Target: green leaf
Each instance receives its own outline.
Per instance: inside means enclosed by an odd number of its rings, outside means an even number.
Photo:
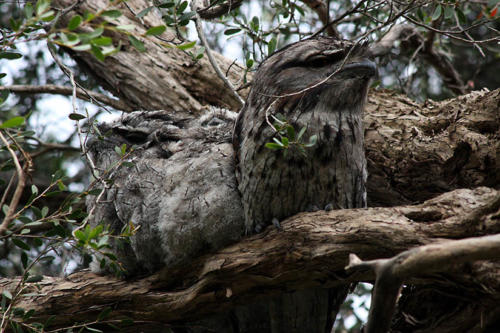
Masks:
[[[317,142],[317,135],[312,135],[309,139],[309,143],[304,146],[309,147],[310,147],[314,146]]]
[[[158,7],[163,8],[170,8],[175,6],[175,2],[171,1],[173,2],[170,2],[168,1],[164,3],[158,6]]]
[[[116,29],[125,31],[132,30],[136,27],[135,26],[131,24],[127,25],[120,25],[116,26]]]
[[[281,141],[276,138],[273,138],[273,141],[275,141],[275,143],[282,147],[284,147],[284,145]]]
[[[103,237],[99,239],[98,244],[97,244],[99,249],[107,246],[108,244],[109,237],[106,235],[104,236]]]
[[[294,10],[295,8],[303,17],[305,14],[305,13],[303,9],[299,6],[295,4],[293,6]]]
[[[49,10],[41,15],[40,18],[45,22],[47,22],[52,21],[55,17],[55,12],[53,10]]]
[[[31,226],[39,226],[43,224],[43,222],[39,221],[33,221],[35,222],[30,222],[25,224],[24,226],[26,227]]]
[[[281,141],[283,145],[283,146],[288,147],[289,145],[289,139],[287,137],[283,137],[282,136]]]
[[[100,225],[98,225],[98,226],[92,229],[89,234],[89,239],[93,239],[100,235],[103,230],[103,227]]]
[[[159,25],[161,26],[157,26],[149,28],[146,32],[146,35],[151,36],[161,35],[166,29],[166,26],[164,25]]]
[[[465,24],[467,20],[466,21],[466,17],[462,10],[458,7],[456,7],[455,10],[460,23],[463,24]]]
[[[25,6],[24,9],[25,15],[27,19],[30,19],[33,15],[34,10],[33,7],[32,3],[28,2]]]
[[[80,230],[76,230],[74,234],[77,239],[83,242],[87,241],[86,240],[86,237],[84,233]]]
[[[24,124],[25,120],[25,118],[23,117],[15,117],[10,119],[9,119],[4,122],[0,125],[0,129],[11,128],[18,127]]]
[[[27,224],[32,223],[32,222],[31,218],[30,218],[26,216],[22,216],[18,217],[18,219],[19,220],[23,223],[25,223],[25,226],[27,226]]]
[[[140,52],[145,52],[146,50],[144,44],[135,37],[131,35],[129,35],[128,38],[133,47],[139,51]]]
[[[181,15],[187,7],[188,6],[188,2],[187,1],[183,1],[179,6],[176,11],[177,16],[178,15]]]
[[[192,41],[194,42],[191,42],[175,46],[179,49],[184,50],[189,49],[195,46],[196,42],[197,41]]]
[[[20,233],[22,235],[28,234],[32,231],[31,230],[27,228],[23,228]]]
[[[104,254],[104,255],[112,260],[117,260],[117,257],[112,253],[107,252],[102,254]]]
[[[268,43],[268,55],[270,55],[275,51],[277,44],[277,39],[274,37],[272,37]]]
[[[125,161],[121,163],[123,164],[122,165],[125,167],[129,168],[135,166],[135,164],[133,162]]]
[[[118,10],[107,10],[103,12],[102,11],[101,15],[104,16],[112,18],[117,18],[121,16],[123,14]]]
[[[0,79],[4,78],[7,74],[5,73],[0,73]]]
[[[60,35],[62,41],[65,46],[71,47],[79,43],[80,43],[80,39],[78,35],[79,34],[72,33],[68,33],[66,34],[61,32]]]
[[[107,46],[112,45],[112,38],[106,36],[102,36],[91,40],[91,44],[99,46]]]
[[[35,215],[36,219],[41,219],[42,217],[41,211],[37,207],[32,205],[30,208],[33,212]]]
[[[2,293],[3,296],[10,300],[12,300],[13,296],[12,295],[9,291],[5,289]]]
[[[186,25],[188,24],[190,19],[197,14],[193,11],[189,11],[181,15],[178,20],[180,21],[180,25]],[[185,23],[185,24],[182,23],[186,22]]]
[[[70,31],[75,29],[80,25],[82,21],[82,17],[79,15],[74,15],[69,22],[67,27]]]
[[[104,331],[97,329],[87,326],[85,326],[85,329],[91,332],[96,332],[101,333]]]
[[[100,36],[101,36],[104,31],[104,28],[100,27],[97,28],[93,30],[95,31],[93,31],[86,36],[91,40]]]
[[[60,191],[65,191],[67,188],[65,184],[59,179],[57,182],[58,187]],[[52,192],[48,194],[54,193],[55,192]],[[56,192],[59,193],[61,192]]]
[[[39,16],[48,10],[50,6],[50,0],[38,0],[35,7],[36,9],[36,15]]]
[[[21,240],[16,238],[13,238],[12,241],[16,246],[24,250],[28,251],[30,250],[30,246]]]
[[[420,6],[417,10],[417,17],[421,20],[419,21],[424,21],[426,15],[422,9],[421,8]]]
[[[104,309],[98,316],[97,321],[100,321],[108,317],[112,310],[110,307],[108,307]]]
[[[72,113],[69,115],[69,119],[77,121],[81,120],[86,118],[87,117],[83,115],[78,113]]]
[[[435,8],[433,15],[432,16],[432,21],[436,21],[435,20],[439,19],[442,13],[442,7],[443,6],[439,5]]]
[[[13,52],[0,52],[0,59],[7,59],[11,60],[18,59],[22,57],[22,54]]]
[[[91,45],[89,44],[83,44],[81,45],[80,45],[72,47],[73,50],[80,51],[87,51],[91,49]]]
[[[254,60],[250,58],[249,59],[248,58],[246,62],[246,66],[248,69],[252,68],[253,64],[254,64]]]
[[[194,56],[195,60],[198,60],[202,58],[204,54],[205,50],[205,47],[201,46],[203,47],[200,47],[197,51]]]
[[[23,251],[21,254],[21,262],[24,269],[26,269],[28,265],[28,257],[26,253],[26,252]]]
[[[256,33],[259,29],[259,18],[256,16],[254,16],[251,21],[250,24],[251,27]]]
[[[273,150],[279,150],[284,148],[282,146],[275,143],[272,143],[270,142],[265,144],[265,147]]]
[[[444,15],[445,19],[449,19],[453,17],[454,9],[452,6],[446,6],[444,11]]]
[[[241,29],[239,28],[230,28],[232,29],[228,29],[224,31],[224,35],[232,35],[237,33],[241,31]]]
[[[149,7],[148,7],[139,12],[136,16],[137,18],[141,18],[148,14],[150,10],[151,11],[154,7],[155,6],[151,6]]]
[[[43,219],[45,217],[46,217],[49,211],[49,208],[46,206],[44,206],[41,211]]]
[[[305,132],[306,131],[306,127],[303,127],[299,132],[298,136],[297,137],[297,141],[301,142],[300,141],[300,140]]]
[[[294,139],[295,141],[295,130],[293,126],[289,125],[286,127],[288,139],[293,141]]]
[[[57,169],[59,170],[56,170],[52,176],[53,181],[55,179],[61,179],[64,175],[61,169]]]
[[[35,310],[33,309],[31,309],[27,311],[23,317],[24,320],[26,320],[30,318],[35,312]],[[23,295],[25,295],[24,293]]]
[[[0,104],[7,100],[8,96],[10,95],[10,91],[6,89],[5,90],[1,90],[0,93]]]
[[[99,195],[102,191],[102,189],[93,189],[87,192],[90,195]],[[117,147],[115,147],[115,152],[116,150],[116,148],[119,148]]]
[[[29,277],[26,281],[26,282],[31,283],[35,283],[39,282],[43,280],[43,276],[41,275],[36,275]]]

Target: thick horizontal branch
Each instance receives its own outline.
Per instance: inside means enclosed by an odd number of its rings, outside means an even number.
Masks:
[[[63,95],[68,96],[72,96],[72,87],[70,87],[49,84],[38,86],[26,85],[22,85],[0,86],[0,91],[7,90],[14,93],[19,93],[38,94],[42,93]],[[122,101],[114,99],[102,94],[77,88],[76,90],[76,94],[78,98],[91,102],[95,100],[119,110],[129,112],[134,111],[131,107]]]
[[[37,295],[23,297],[16,306],[36,310],[33,320],[43,320],[56,313],[53,325],[60,327],[77,321],[92,320],[106,307],[113,308],[109,318],[116,319],[126,317],[141,321],[148,321],[162,324],[201,315],[214,310],[221,311],[237,304],[250,302],[257,297],[314,287],[328,287],[351,281],[374,280],[372,272],[359,272],[349,275],[343,269],[347,263],[348,253],[355,253],[365,260],[391,257],[401,252],[420,245],[442,242],[444,237],[459,238],[495,233],[500,231],[498,212],[489,213],[468,224],[463,223],[468,213],[487,204],[500,193],[487,187],[473,190],[459,190],[451,192],[417,206],[344,210],[327,212],[301,213],[283,222],[281,232],[271,227],[262,233],[247,238],[214,254],[200,258],[187,267],[171,269],[138,281],[123,281],[108,277],[100,277],[88,272],[74,274],[65,279],[47,277],[42,281],[27,288],[24,293],[33,292]],[[500,281],[488,281],[488,296],[491,300],[500,298]],[[2,279],[0,287],[12,290],[17,280]],[[417,283],[440,278],[437,276],[420,276],[410,280]],[[481,276],[476,275],[469,283],[479,285],[484,282]],[[485,297],[482,288],[477,287],[481,292],[481,297]],[[454,283],[449,278],[442,283]]]
[[[125,14],[108,23],[109,28],[115,25],[132,25],[136,28],[129,32],[144,43],[147,52],[141,53],[130,44],[127,35],[108,30],[104,33],[112,38],[114,45],[122,44],[121,50],[116,54],[106,57],[105,61],[99,61],[89,52],[70,52],[70,54],[86,72],[93,75],[102,86],[135,110],[155,110],[164,109],[186,115],[198,115],[206,103],[237,110],[240,104],[230,92],[222,80],[218,79],[206,57],[196,60],[187,52],[173,46],[190,41],[180,41],[170,29],[158,37],[143,37],[148,28],[165,24],[156,11],[152,10],[140,19],[134,15],[151,6],[147,0],[135,0],[124,5],[120,4],[115,7]],[[96,13],[103,8],[108,8],[108,2],[103,0],[83,1],[58,21],[59,26],[66,27],[73,14],[84,15],[87,11]],[[227,72],[228,79],[234,83],[239,81],[243,71],[242,67],[216,53],[215,58],[223,72]],[[57,9],[64,9],[72,4],[74,0],[56,0],[51,3]],[[92,28],[83,24],[76,32],[89,32]]]

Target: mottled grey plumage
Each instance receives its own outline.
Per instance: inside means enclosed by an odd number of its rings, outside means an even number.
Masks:
[[[232,128],[236,114],[227,110],[210,110],[200,119],[186,118],[172,115],[167,111],[134,112],[109,125],[101,125],[101,132],[108,135],[103,139],[92,138],[89,147],[97,166],[104,171],[121,159],[113,148],[126,144],[128,148],[134,147],[134,151],[127,160],[133,163],[133,167],[122,167],[114,174],[112,187],[106,191],[105,197],[97,206],[91,224],[103,224],[108,226],[113,234],[120,234],[122,228],[130,223],[138,229],[128,242],[110,239],[113,250],[129,275],[151,273],[163,267],[186,263],[199,255],[213,251],[240,239],[244,231],[242,208],[234,174],[233,150],[230,142]],[[93,270],[100,271],[99,262],[94,259]],[[94,197],[89,197],[88,204],[94,206]]]
[[[364,207],[366,203],[366,163],[363,147],[362,112],[370,79],[376,72],[375,64],[367,59],[364,47],[349,42],[326,37],[320,37],[295,43],[275,53],[261,65],[253,81],[251,91],[245,106],[238,116],[234,132],[233,141],[237,159],[237,176],[248,230],[253,231],[271,223],[274,218],[282,219],[315,206],[322,208],[347,208]],[[317,144],[312,148],[307,149],[307,157],[292,147],[285,157],[280,151],[272,151],[264,146],[277,134],[268,122],[274,122],[270,116],[281,113],[297,131],[306,126],[305,137],[317,135]]]
[[[246,230],[251,231],[315,206],[328,209],[363,207],[365,203],[366,160],[364,156],[361,117],[369,80],[375,74],[375,67],[365,56],[363,47],[356,47],[340,67],[353,43],[324,37],[294,43],[277,52],[264,62],[257,71],[245,106],[238,116],[233,135],[233,145],[230,144],[233,113],[220,110],[210,111],[201,119],[169,115],[169,111],[133,113],[108,126],[102,126],[101,131],[112,133],[103,141],[95,139],[88,145],[98,166],[105,170],[119,159],[113,148],[122,144],[135,145],[135,152],[129,157],[135,167],[119,169],[115,175],[113,186],[107,190],[104,201],[100,202],[91,221],[93,225],[104,223],[116,234],[130,222],[139,228],[128,244],[112,240],[113,250],[130,274],[148,273],[165,266],[188,264],[193,258],[222,247],[241,238]],[[288,290],[276,296],[237,306],[228,313],[220,313],[188,323],[180,323],[182,332],[329,332],[339,306],[346,296],[347,286],[334,289]],[[318,135],[317,144],[304,156],[292,147],[286,156],[263,146],[276,135],[265,118],[278,112],[283,114],[298,132],[303,127],[308,127],[304,136]],[[99,271],[98,264],[93,269]]]

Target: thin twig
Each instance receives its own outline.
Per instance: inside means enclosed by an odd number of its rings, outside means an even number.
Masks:
[[[446,36],[452,39],[458,40],[469,44],[480,44],[493,42],[498,41],[500,41],[500,37],[494,37],[486,39],[480,40],[475,40],[471,41],[471,40],[460,37],[453,35],[459,33],[459,32],[454,32],[452,33],[447,31],[436,29],[431,26],[422,23],[415,20],[407,15],[403,15],[404,18],[416,25],[438,33]],[[467,30],[465,30],[465,29],[461,31],[460,32],[461,33]]]
[[[193,1],[191,4],[193,11],[195,11],[195,20],[194,20],[197,32],[201,42],[204,47],[208,57],[209,61],[214,69],[216,73],[219,77],[230,90],[232,94],[236,99],[239,103],[242,108],[245,103],[241,96],[237,92],[229,80],[225,77],[216,61],[206,40],[203,30],[201,18],[197,12],[198,8],[197,1]]]
[[[58,85],[47,84],[47,85],[36,86],[28,85],[21,85],[1,86],[0,91],[7,90],[11,92],[18,93],[30,93],[34,94],[39,93],[55,94],[68,96],[72,95],[72,88]],[[103,94],[95,92],[85,90],[81,88],[77,88],[77,97],[83,100],[91,102],[95,100],[110,106],[118,110],[129,112],[134,110],[128,105],[120,100],[113,99]]]
[[[18,205],[23,191],[25,186],[26,180],[26,174],[20,164],[16,154],[11,148],[9,143],[0,130],[0,139],[5,145],[11,155],[13,159],[16,169],[18,180],[17,186],[9,205],[8,209],[0,227],[0,235],[4,235],[7,230],[9,224],[12,220],[14,215],[15,210]]]

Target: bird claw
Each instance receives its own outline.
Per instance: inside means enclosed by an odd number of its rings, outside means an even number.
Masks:
[[[324,208],[325,211],[330,211],[334,209],[333,205],[332,203],[328,203]]]
[[[283,230],[281,225],[278,219],[277,218],[273,218],[272,220],[272,224],[275,226],[278,231],[282,231]]]
[[[309,205],[306,210],[308,212],[315,212],[320,210],[320,208],[316,205]]]

